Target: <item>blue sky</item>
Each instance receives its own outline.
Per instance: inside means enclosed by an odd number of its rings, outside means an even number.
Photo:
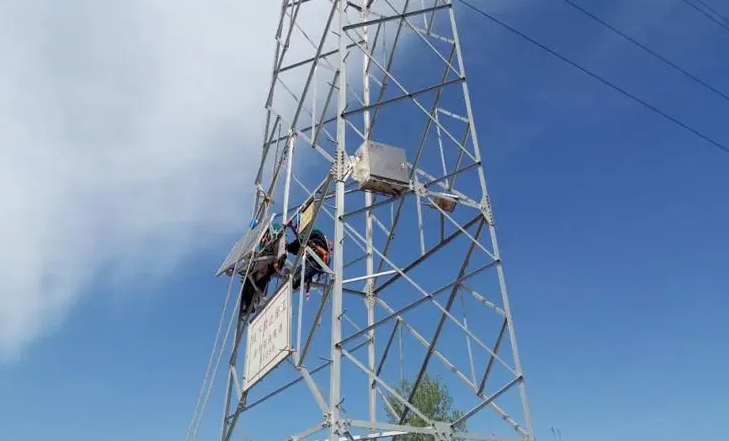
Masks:
[[[728,155],[525,42],[458,6],[460,31],[471,92],[507,276],[537,436],[551,440],[550,427],[560,428],[564,440],[672,440],[680,430],[698,439],[714,437],[729,412],[728,359],[723,350],[729,329],[724,318],[729,272],[723,266],[729,259],[729,210],[725,202],[729,179]],[[235,235],[208,235],[211,242],[164,279],[143,276],[122,284],[99,278],[88,291],[93,294],[78,300],[67,321],[34,343],[19,361],[0,366],[0,439],[114,440],[181,439],[185,436],[211,346],[225,283],[211,276]],[[729,144],[726,123],[729,104],[641,52],[558,0],[520,1],[498,13],[505,21],[719,141]],[[729,60],[725,56],[729,34],[679,1],[622,2],[583,5],[715,87],[729,93]],[[202,435],[215,438],[222,395],[211,396],[211,406]],[[261,431],[243,429],[257,439],[266,439]],[[470,0],[489,10],[488,2]]]

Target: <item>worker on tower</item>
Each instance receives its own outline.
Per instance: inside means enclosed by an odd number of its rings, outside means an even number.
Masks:
[[[258,245],[254,251],[254,263],[247,272],[248,277],[242,281],[243,285],[239,313],[242,320],[254,300],[256,292],[260,291],[263,296],[265,296],[267,286],[273,276],[281,270],[286,260],[286,254],[278,246],[284,238],[283,235],[283,227],[279,224],[273,223],[267,230]],[[255,312],[255,305],[252,306],[250,313]],[[255,228],[258,222],[254,222],[251,228]]]
[[[307,245],[312,249],[317,256],[325,265],[329,265],[330,257],[330,247],[329,242],[324,234],[319,230],[315,228],[311,232]],[[312,279],[324,271],[314,258],[308,257],[306,261],[304,272],[304,281],[308,292]],[[306,238],[306,232],[301,232],[296,239],[286,245],[286,250],[293,255],[297,255],[300,251],[302,243]],[[301,268],[293,269],[292,289],[298,289],[301,283]]]

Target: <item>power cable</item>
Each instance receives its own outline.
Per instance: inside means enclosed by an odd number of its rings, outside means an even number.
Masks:
[[[231,290],[233,277],[231,277],[231,285],[228,290],[221,314],[212,350],[209,359],[201,388],[198,397],[197,403],[195,409],[188,431],[186,438],[189,441],[196,430],[195,428],[199,418],[200,418],[201,406],[206,393],[206,387],[209,387],[209,382],[211,370],[213,365],[213,361],[218,350],[218,345],[229,301]],[[221,347],[221,354],[222,352],[222,345]]]
[[[207,403],[211,392],[214,386],[219,366],[224,353],[224,347],[228,340],[229,335],[234,323],[236,323],[236,311],[240,304],[241,298],[239,295],[236,307],[232,314],[224,337],[223,342],[212,372],[212,377],[200,409],[198,422],[192,435],[192,441],[196,441],[197,439],[202,420],[204,418],[207,407]]]
[[[729,102],[729,96],[677,65],[636,40],[593,14],[571,0],[561,0],[576,10],[581,12],[627,40],[663,62],[677,71],[692,79],[692,80],[712,91]]]
[[[723,144],[702,133],[659,109],[609,81],[592,72],[523,33],[494,17],[465,0],[458,0],[464,5],[471,9],[475,12],[535,45],[553,56],[579,70],[634,101],[640,104],[648,109],[708,142],[721,150],[725,153],[729,154],[729,148]]]
[[[219,342],[226,313],[232,291],[235,275],[238,271],[239,262],[242,252],[240,253],[233,268],[233,273],[231,276],[223,306],[213,346],[195,409],[186,437],[186,441],[195,441],[203,418],[205,413],[208,399],[211,391],[215,383],[218,368],[227,342],[231,327],[241,300],[240,294],[237,300],[223,340],[218,350],[218,342]],[[251,259],[248,264],[243,280],[246,280],[252,267],[253,260]],[[217,353],[217,359],[214,366],[212,365]]]
[[[729,19],[723,15],[718,11],[714,8],[705,2],[701,0],[697,0],[697,2],[703,6],[726,23],[729,23]]]
[[[682,1],[708,18],[723,28],[727,31],[729,31],[729,27],[713,16],[706,11],[702,9],[698,6],[692,2],[688,0],[680,0]]]

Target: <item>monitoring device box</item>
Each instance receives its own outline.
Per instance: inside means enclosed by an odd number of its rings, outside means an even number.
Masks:
[[[404,149],[373,141],[369,141],[362,144],[355,153],[356,161],[353,172],[354,179],[360,182],[360,189],[367,190],[381,194],[398,195],[410,188],[406,156]]]

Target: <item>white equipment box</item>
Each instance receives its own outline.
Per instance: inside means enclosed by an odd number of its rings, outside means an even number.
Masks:
[[[409,175],[407,167],[406,154],[404,149],[373,141],[369,141],[362,144],[355,153],[356,161],[353,173],[354,179],[360,182],[360,189],[367,190],[377,193],[391,195],[399,195],[410,188]]]

